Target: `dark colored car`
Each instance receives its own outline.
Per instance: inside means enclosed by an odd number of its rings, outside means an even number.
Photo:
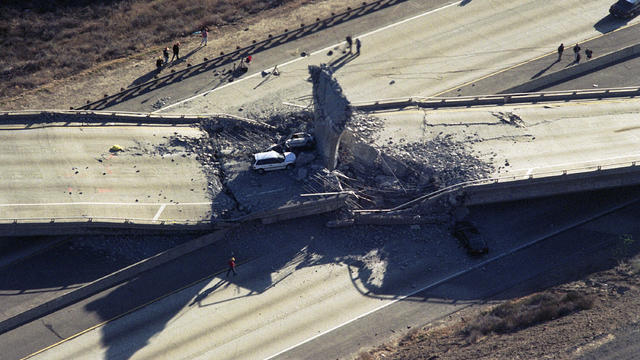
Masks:
[[[611,15],[621,18],[627,19],[632,18],[637,15],[640,10],[640,0],[619,0],[611,6],[609,11]]]
[[[471,255],[480,255],[488,252],[488,247],[487,243],[478,230],[470,221],[458,221],[454,224],[452,233],[468,251]]]

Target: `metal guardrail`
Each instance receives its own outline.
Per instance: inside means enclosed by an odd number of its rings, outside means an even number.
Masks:
[[[408,107],[431,108],[488,105],[503,105],[513,103],[546,102],[617,97],[629,97],[640,96],[640,86],[633,87],[608,88],[598,89],[583,89],[563,91],[552,91],[528,93],[513,93],[507,94],[485,95],[462,96],[456,97],[429,97],[415,96],[399,98],[394,98],[371,101],[355,102],[351,104],[352,108],[364,111],[371,111],[404,108]]]
[[[286,28],[283,33],[273,36],[269,33],[268,38],[260,41],[253,40],[253,44],[243,47],[239,47],[234,51],[227,54],[223,53],[219,56],[201,63],[190,66],[186,68],[154,79],[127,89],[113,95],[107,95],[102,99],[88,103],[77,108],[80,109],[94,109],[112,102],[125,100],[129,97],[133,97],[150,90],[155,85],[176,81],[208,70],[214,67],[227,64],[259,51],[288,42],[319,30],[335,26],[355,17],[362,16],[381,9],[408,0],[376,0],[371,2],[363,1],[361,6],[354,8],[347,7],[345,11],[335,14],[326,19],[318,19],[310,24],[302,24],[297,28],[290,30]]]
[[[269,128],[274,128],[270,125],[256,120],[225,113],[201,114],[165,114],[119,111],[77,110],[27,110],[23,111],[0,111],[0,123],[20,123],[25,122],[26,117],[30,123],[35,123],[76,122],[85,124],[94,123],[123,123],[133,122],[137,123],[178,124],[192,124],[197,123],[205,119],[220,119],[236,121],[241,121]],[[57,116],[67,116],[71,118],[59,119],[51,119]]]

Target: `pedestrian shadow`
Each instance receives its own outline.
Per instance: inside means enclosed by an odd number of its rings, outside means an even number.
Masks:
[[[617,29],[626,25],[632,19],[623,19],[617,18],[609,14],[600,20],[595,24],[594,23],[594,28],[601,33],[605,34],[613,31]]]
[[[577,65],[579,64],[581,60],[579,59],[575,59],[575,60],[566,65],[565,68],[571,67],[572,66]]]
[[[556,60],[546,67],[538,72],[539,73],[534,74],[530,79],[535,79],[539,77],[549,70],[550,69],[556,64],[560,62],[560,59],[556,59]]]
[[[330,67],[332,72],[334,73],[338,71],[339,69],[347,64],[352,61],[360,55],[359,51],[355,53],[349,52],[344,53],[340,58],[335,59],[328,64]]]
[[[142,84],[147,82],[154,78],[155,76],[160,74],[161,71],[157,69],[154,69],[143,75],[134,80],[128,87],[128,88]]]
[[[230,284],[229,282],[223,279],[220,279],[215,285],[199,293],[189,305],[190,307],[196,304],[200,306],[202,301],[215,291],[221,287],[226,283],[225,287],[229,286]]]
[[[178,59],[174,62],[171,63],[170,66],[173,66],[179,63],[185,62],[185,61],[198,52],[203,48],[201,47],[197,47],[185,55],[184,55]]]

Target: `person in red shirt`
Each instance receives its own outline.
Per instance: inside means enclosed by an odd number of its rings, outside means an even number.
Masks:
[[[231,257],[228,262],[228,267],[229,267],[227,272],[226,274],[227,278],[232,271],[234,276],[238,275],[237,274],[236,269],[235,257]]]

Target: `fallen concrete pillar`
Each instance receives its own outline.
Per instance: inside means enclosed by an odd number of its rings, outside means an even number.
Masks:
[[[339,84],[333,77],[329,68],[324,64],[320,66],[309,66],[313,87],[314,109],[314,134],[316,138],[317,148],[324,161],[326,167],[330,170],[334,170],[337,164],[337,158],[340,139],[347,123],[351,116],[351,109],[349,101],[345,97]]]

